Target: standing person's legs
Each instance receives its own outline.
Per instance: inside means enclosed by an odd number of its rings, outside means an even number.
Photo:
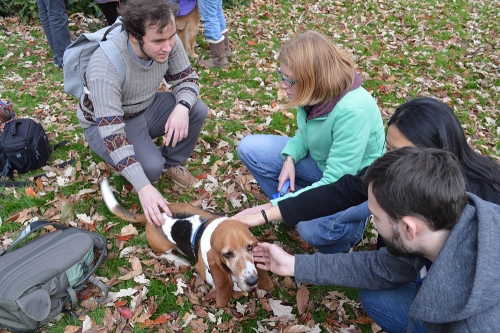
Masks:
[[[43,29],[49,44],[51,50],[54,50],[54,43],[53,43],[51,30],[48,13],[48,8],[50,0],[36,0],[38,11],[39,17],[42,24]],[[54,59],[55,61],[55,56]]]
[[[198,7],[204,26],[204,33],[210,48],[210,58],[205,60],[199,60],[198,64],[202,66],[211,68],[222,67],[226,67],[228,64],[228,59],[226,55],[226,47],[224,37],[220,28],[221,26],[219,19],[219,10],[222,11],[222,0],[198,0]],[[225,26],[225,19],[222,25]]]
[[[368,208],[367,201],[359,205],[351,207],[344,211],[339,212],[335,214],[303,222],[298,223],[296,227],[302,239],[309,244],[313,246],[323,253],[342,253],[347,251],[359,242],[363,235],[367,219],[371,214]]]
[[[266,196],[269,198],[278,191],[278,178],[283,165],[283,160],[280,154],[286,144],[290,138],[288,137],[272,135],[248,135],[238,144],[238,155],[240,159],[250,171]],[[295,191],[308,186],[322,178],[322,173],[317,166],[316,162],[309,156],[296,163],[295,168]]]
[[[220,3],[220,10],[222,11],[222,0],[198,0],[198,6],[200,14],[204,27],[204,32],[206,40],[210,43],[215,44],[222,41],[223,39],[222,33],[220,28],[219,15],[219,8],[218,4]],[[225,26],[225,20],[224,23]]]
[[[68,17],[66,14],[66,8],[64,0],[49,0],[45,3],[47,3],[48,18],[50,25],[50,32],[53,46],[52,50],[54,54],[54,64],[62,68],[63,62],[63,58],[64,52],[66,48],[71,42],[71,37],[68,25]]]
[[[392,289],[382,290],[360,290],[360,299],[364,309],[369,315],[382,329],[388,333],[395,333],[406,332],[410,324],[409,311],[411,305],[415,297],[416,291],[416,286],[413,282],[406,285]],[[414,321],[412,333],[423,333],[427,332],[424,324],[420,321]]]
[[[223,5],[222,0],[218,0],[216,1],[217,5],[217,17],[219,25],[219,30],[223,35],[226,31],[227,32],[226,22],[223,10]]]

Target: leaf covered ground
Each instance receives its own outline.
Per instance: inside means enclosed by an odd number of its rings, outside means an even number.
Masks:
[[[374,96],[385,119],[405,100],[419,96],[433,96],[451,105],[462,123],[470,144],[479,152],[495,159],[499,158],[500,62],[500,3],[494,0],[474,1],[416,1],[357,0],[345,2],[328,0],[268,1],[254,0],[250,7],[225,8],[233,54],[230,67],[222,69],[207,69],[194,65],[201,79],[201,97],[211,110],[195,151],[186,164],[199,180],[193,188],[181,189],[163,178],[156,184],[168,200],[188,202],[221,215],[232,215],[240,210],[266,201],[252,177],[238,159],[236,149],[238,142],[249,133],[266,133],[292,135],[296,130],[295,111],[282,109],[283,93],[277,89],[277,57],[281,43],[298,33],[310,29],[325,33],[352,55],[364,80],[363,84]],[[30,116],[42,122],[53,145],[65,139],[68,144],[54,152],[46,168],[16,177],[29,182],[42,173],[46,174],[26,188],[0,188],[0,240],[2,247],[8,246],[22,226],[35,219],[47,219],[99,232],[107,237],[110,256],[97,273],[112,289],[106,306],[95,303],[100,294],[92,288],[81,294],[82,303],[74,312],[75,318],[65,315],[44,328],[44,332],[320,332],[375,332],[379,330],[369,319],[361,308],[355,290],[338,288],[297,285],[292,278],[273,277],[276,287],[272,293],[253,292],[248,295],[235,295],[228,307],[219,310],[215,306],[213,292],[187,264],[153,256],[145,241],[143,228],[123,222],[110,215],[100,197],[99,183],[105,177],[110,178],[120,202],[134,210],[141,210],[137,196],[129,183],[90,151],[76,117],[76,99],[64,93],[62,72],[52,65],[51,53],[39,22],[34,19],[23,25],[18,18],[0,18],[0,97],[11,99],[18,116]],[[288,252],[312,252],[293,231],[288,231],[278,224],[253,230],[262,240],[280,243]],[[76,36],[82,32],[95,30],[104,24],[100,20],[73,14],[70,18],[72,33]],[[356,251],[373,247],[374,235],[369,229]],[[208,46],[199,31],[197,53],[205,57]],[[74,158],[76,163],[60,168],[54,166]]]

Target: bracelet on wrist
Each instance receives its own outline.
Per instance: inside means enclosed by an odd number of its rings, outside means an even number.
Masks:
[[[265,224],[268,224],[269,222],[269,221],[266,214],[265,210],[261,210],[261,213],[265,221]]]
[[[294,160],[293,156],[289,155],[287,155],[285,159],[285,161],[291,161],[294,165],[295,163],[295,158]]]

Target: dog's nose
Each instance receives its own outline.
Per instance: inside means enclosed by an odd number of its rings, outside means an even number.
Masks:
[[[245,281],[248,286],[252,287],[256,285],[258,281],[258,276],[252,276],[248,277]]]

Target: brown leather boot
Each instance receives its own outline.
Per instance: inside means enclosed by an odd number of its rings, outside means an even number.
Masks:
[[[230,61],[231,55],[231,50],[229,46],[228,33],[229,32],[224,32],[226,33],[223,33],[224,38],[225,54],[228,61]],[[208,50],[207,53],[210,57],[211,53],[210,50],[209,52]]]
[[[224,38],[225,54],[229,62],[231,55],[231,50],[229,46],[228,32],[227,31],[223,34]]]
[[[228,65],[228,61],[226,57],[224,41],[220,41],[219,43],[215,44],[210,43],[210,58],[206,60],[199,60],[199,65],[212,68],[217,67],[225,67]]]

